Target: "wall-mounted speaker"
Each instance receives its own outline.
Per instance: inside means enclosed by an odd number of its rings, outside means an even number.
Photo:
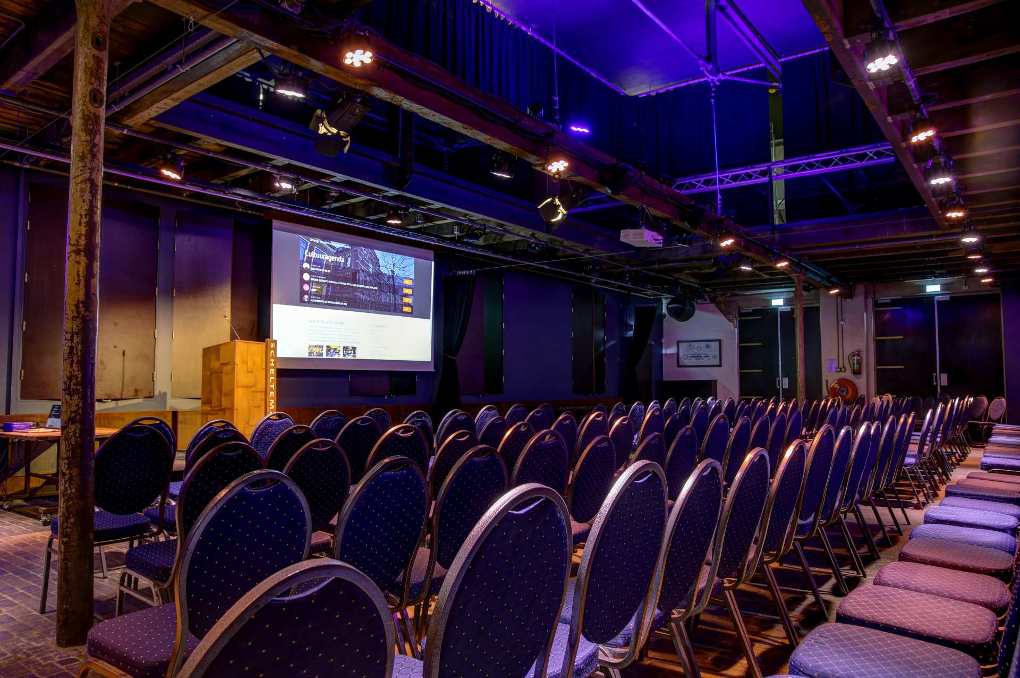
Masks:
[[[666,305],[666,311],[669,316],[679,322],[685,322],[691,319],[695,312],[696,308],[694,300],[689,296],[685,294],[678,294],[669,300]]]

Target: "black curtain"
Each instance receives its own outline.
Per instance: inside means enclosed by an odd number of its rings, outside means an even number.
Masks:
[[[457,363],[457,359],[468,328],[473,300],[476,277],[474,273],[454,272],[443,279],[442,338],[442,352],[439,375],[433,407],[436,420],[449,410],[460,406],[460,383]]]
[[[639,306],[634,309],[633,333],[625,343],[625,356],[620,389],[621,397],[627,400],[638,400],[643,398],[640,392],[640,379],[638,373],[638,367],[649,344],[658,313],[656,306]]]

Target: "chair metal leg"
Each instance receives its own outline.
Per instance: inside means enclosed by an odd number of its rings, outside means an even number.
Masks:
[[[622,678],[622,674],[618,668],[610,667],[602,667],[608,674],[612,678]]]
[[[880,556],[878,549],[869,527],[858,504],[853,504],[852,509],[854,512],[857,522],[865,536],[866,540],[866,544],[873,559],[878,560]]]
[[[672,638],[675,650],[683,668],[684,676],[691,678],[701,678],[700,670],[697,665],[693,647],[686,629],[682,621],[672,620],[670,624]]]
[[[796,647],[799,642],[799,636],[793,623],[791,618],[780,588],[771,567],[768,563],[763,563],[762,565],[771,595],[774,601],[784,628],[786,634],[791,646]]]
[[[891,501],[884,490],[883,490],[878,493],[885,504],[894,526],[898,534],[903,535],[903,530],[897,518]]]
[[[48,595],[52,555],[52,550],[54,539],[51,535],[47,542],[44,560],[43,577],[42,587],[39,610],[40,614],[45,614]]]
[[[830,562],[830,565],[838,587],[841,593],[846,596],[849,592],[841,568],[824,527],[819,528],[819,538],[823,546],[825,552]]]
[[[881,529],[884,539],[889,546],[894,545],[888,533],[879,513],[877,506],[873,500],[869,500],[869,504],[872,510],[877,522]]]
[[[853,540],[852,535],[846,522],[845,517],[842,513],[838,513],[837,520],[843,537],[850,555],[854,567],[862,578],[866,578],[866,570],[856,544]]]
[[[763,678],[763,674],[757,660],[752,643],[743,620],[742,616],[733,591],[729,589],[723,589],[724,598],[729,609],[738,636],[741,640],[751,673],[754,678]]]
[[[809,564],[803,550],[801,543],[794,541],[794,548],[797,554],[806,577],[810,585],[811,590],[816,602],[823,613],[827,614],[827,608],[815,581]]]

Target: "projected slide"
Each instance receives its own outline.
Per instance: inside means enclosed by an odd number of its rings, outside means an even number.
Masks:
[[[273,234],[272,325],[281,367],[340,369],[432,370],[432,290],[433,264],[431,252],[275,221]]]

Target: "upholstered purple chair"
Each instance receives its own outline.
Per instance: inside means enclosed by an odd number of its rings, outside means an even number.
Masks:
[[[284,473],[294,481],[303,493],[309,505],[313,531],[333,533],[331,522],[340,512],[346,501],[350,491],[350,471],[349,464],[344,453],[334,441],[321,438],[308,443],[292,456],[284,469]]]
[[[804,486],[794,533],[793,546],[803,571],[809,583],[813,596],[821,611],[826,612],[826,607],[803,549],[803,544],[817,535],[821,516],[821,509],[829,487],[829,482],[836,440],[833,429],[826,424],[817,431],[808,448]]]
[[[94,464],[95,511],[93,515],[93,542],[100,551],[100,561],[103,574],[108,574],[103,546],[126,542],[131,546],[137,540],[158,535],[160,522],[153,523],[142,511],[158,501],[158,515],[162,516],[175,453],[163,433],[151,426],[136,424],[122,429],[102,444],[95,455]],[[52,556],[55,544],[59,546],[59,520],[55,517],[50,524],[50,534],[46,544],[39,611],[45,614]]]
[[[670,397],[663,403],[662,407],[663,417],[667,420],[677,412],[678,404],[675,398]]]
[[[500,415],[498,408],[494,405],[486,405],[479,409],[475,416],[475,429],[476,435],[480,436],[486,424],[495,417],[499,417]]]
[[[723,414],[724,402],[720,400],[716,399],[711,401],[708,411],[708,415],[707,420],[709,424],[719,415]]]
[[[404,422],[415,426],[421,431],[429,445],[430,455],[435,452],[434,441],[434,431],[431,416],[426,412],[422,410],[416,410],[405,417]]]
[[[144,416],[135,419],[122,428],[128,428],[132,426],[143,426],[151,428],[160,433],[166,440],[171,449],[176,453],[177,449],[176,437],[171,427],[162,418],[151,416]]]
[[[404,456],[417,463],[424,473],[428,469],[429,459],[429,452],[427,440],[415,426],[408,424],[400,424],[389,429],[381,436],[374,446],[366,463],[366,471],[384,459],[394,456]]]
[[[812,401],[805,411],[803,419],[803,426],[804,432],[809,434],[814,432],[819,412],[821,401]]]
[[[480,430],[478,439],[480,443],[494,447],[498,447],[507,431],[507,424],[502,416],[496,416],[489,419]]]
[[[125,555],[125,566],[119,579],[116,611],[119,615],[124,594],[147,603],[158,605],[164,602],[164,594],[169,588],[178,554],[179,539],[186,538],[201,514],[221,491],[237,479],[262,467],[262,460],[254,449],[245,442],[233,441],[218,446],[202,457],[185,478],[177,504],[168,511],[165,520],[166,524],[173,523],[172,533],[178,538],[160,541],[150,541],[129,548]],[[149,584],[151,597],[142,596],[137,589],[140,582]]]
[[[351,419],[342,428],[335,441],[344,452],[350,465],[352,484],[358,482],[366,470],[366,465],[372,450],[383,433],[375,420],[370,417],[362,415]]]
[[[195,434],[185,450],[185,476],[194,466],[198,460],[212,449],[223,443],[235,441],[248,443],[248,439],[229,422],[225,420],[214,420],[205,425]],[[178,497],[183,481],[175,481],[170,483],[168,497],[173,500]]]
[[[628,411],[628,415],[636,428],[639,428],[644,419],[646,408],[643,402],[637,401],[633,403]]]
[[[576,579],[571,580],[549,660],[549,677],[572,676],[581,678],[593,674],[602,658],[613,664],[611,643],[636,621],[640,625],[650,591],[653,595],[665,525],[666,485],[661,467],[651,462],[638,462],[627,468],[616,481],[597,515],[586,543]]]
[[[551,429],[561,436],[570,454],[571,458],[575,456],[578,434],[578,425],[576,420],[573,415],[568,412],[560,415],[552,424]]]
[[[611,441],[604,435],[593,440],[581,455],[575,464],[565,498],[570,509],[572,534],[575,545],[585,541],[590,531],[591,523],[606,497],[613,483],[616,466],[615,451]]]
[[[881,428],[881,433],[876,436],[873,433],[873,441],[877,440],[877,445],[874,456],[873,466],[863,486],[860,501],[869,505],[887,544],[892,545],[892,541],[887,531],[875,501],[880,493],[885,471],[895,451],[896,438],[898,427],[896,419],[890,416],[885,420],[880,420],[876,422]],[[895,519],[895,514],[889,512]]]
[[[525,446],[536,433],[527,422],[521,421],[509,427],[497,447],[507,469],[513,469]],[[439,487],[435,487],[436,493]]]
[[[770,466],[773,470],[777,468],[779,459],[786,446],[786,437],[787,427],[786,416],[784,412],[778,412],[771,421],[767,446],[770,459]]]
[[[687,425],[680,429],[668,451],[663,467],[668,487],[668,496],[671,501],[675,501],[684,485],[698,462],[699,454],[697,435],[691,426]]]
[[[1009,587],[1001,580],[988,575],[906,561],[896,561],[883,566],[875,575],[873,582],[876,586],[884,586],[908,590],[948,598],[978,605],[991,611],[1001,618],[1006,612],[1011,600]]]
[[[601,435],[610,435],[609,418],[604,414],[597,411],[593,411],[586,416],[582,421],[579,429],[577,441],[572,458],[573,460],[597,437]],[[631,434],[633,438],[633,430]],[[628,416],[628,421],[631,421]]]
[[[631,456],[631,464],[641,461],[652,461],[660,466],[664,466],[666,462],[667,450],[661,434],[657,433],[653,433],[643,440]]]
[[[691,420],[691,405],[687,402],[682,402],[678,407],[676,417],[680,426],[685,426],[690,424]]]
[[[317,438],[309,426],[301,425],[293,425],[288,428],[278,435],[270,447],[264,461],[264,467],[282,472],[293,455],[306,444]]]
[[[274,412],[265,416],[254,428],[251,438],[251,445],[265,461],[268,457],[269,451],[276,439],[285,431],[294,426],[295,422],[288,414],[281,412]]]
[[[699,443],[703,440],[707,431],[710,422],[709,417],[709,407],[703,402],[698,405],[692,407],[690,424],[698,435]]]
[[[504,416],[507,422],[507,426],[510,427],[518,423],[523,423],[530,411],[523,405],[518,403],[510,406],[507,410]]]
[[[658,406],[649,406],[645,412],[645,416],[635,441],[635,445],[638,445],[651,435],[655,433],[662,434],[665,422],[661,410]]]
[[[666,419],[663,431],[663,438],[667,447],[671,445],[681,428],[684,427],[680,425],[679,418],[674,415]]]
[[[836,437],[833,452],[828,482],[823,501],[819,509],[819,519],[817,534],[832,568],[837,585],[844,594],[848,591],[843,573],[830,540],[827,528],[834,526],[840,513],[843,497],[848,483],[854,449],[854,440],[853,431],[849,426],[845,426]],[[856,551],[851,547],[851,564],[861,577],[866,577],[863,565],[854,555]]]
[[[711,421],[701,442],[699,459],[713,459],[722,464],[725,458],[725,454],[730,436],[730,426],[729,421],[724,414],[719,414]]]
[[[853,440],[844,483],[834,516],[827,521],[827,525],[837,525],[853,561],[858,573],[863,573],[864,564],[846,520],[847,512],[858,510],[856,506],[864,478],[871,463],[870,457],[872,450],[871,438],[872,434],[872,424],[864,423],[858,427]]]
[[[564,587],[570,571],[570,542],[569,519],[561,496],[539,485],[525,485],[511,490],[492,505],[466,536],[440,591],[428,634],[423,661],[398,655],[394,675],[400,678],[462,676],[545,676],[546,661],[556,654],[554,643],[558,612],[564,597]]]
[[[318,559],[292,565],[270,576],[235,603],[210,630],[189,657],[179,675],[191,678],[240,678],[254,675],[287,677],[297,675],[363,676],[367,678],[389,678],[392,672],[394,637],[387,605],[380,590],[369,578],[352,566],[338,561]]]
[[[525,420],[531,425],[534,430],[539,431],[550,428],[554,420],[555,413],[551,405],[546,404],[542,404],[530,412]]]
[[[344,414],[334,409],[322,411],[313,419],[309,425],[316,438],[325,438],[331,440],[335,440],[343,426],[349,420]]]
[[[747,452],[750,448],[751,438],[753,430],[750,420],[747,416],[740,415],[737,419],[731,430],[726,446],[721,465],[723,472],[724,483],[729,482],[732,478]]]
[[[282,568],[304,560],[308,554],[311,525],[308,507],[301,492],[291,480],[277,471],[259,470],[237,479],[221,492],[201,515],[186,538],[174,579],[175,603],[145,609],[100,622],[90,630],[86,644],[87,658],[82,667],[82,676],[93,670],[104,675],[117,675],[122,672],[137,678],[159,678],[177,675],[182,663],[228,609],[258,584]]]
[[[510,474],[510,486],[514,487],[530,483],[537,483],[551,488],[562,495],[566,492],[570,468],[570,455],[561,437],[553,431],[546,429],[536,434],[531,438],[518,458]]]
[[[438,427],[436,433],[435,445],[437,450],[441,447],[448,437],[458,431],[468,431],[476,436],[476,430],[473,418],[467,413],[461,410],[452,410],[443,418]]]
[[[634,449],[633,441],[634,437],[631,421],[628,415],[620,418],[615,421],[608,435],[613,444],[616,455],[617,464],[617,468],[622,468],[629,460]]]
[[[392,419],[389,413],[384,409],[377,406],[366,411],[363,415],[373,419],[381,431],[387,431],[392,425]]]
[[[627,415],[627,406],[622,402],[618,402],[613,405],[608,414],[608,420],[610,425],[619,418]]]
[[[450,471],[462,457],[479,444],[472,430],[459,430],[451,433],[440,447],[427,474],[430,497],[437,497],[441,487]]]
[[[790,409],[787,421],[786,439],[784,443],[788,444],[796,440],[800,439],[803,429],[802,413],[800,408],[795,407]]]

